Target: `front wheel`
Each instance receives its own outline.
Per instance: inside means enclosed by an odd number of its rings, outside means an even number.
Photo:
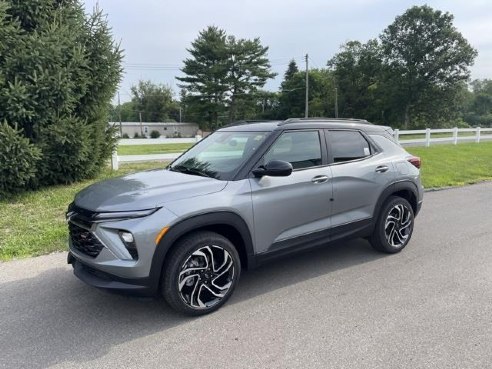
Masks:
[[[239,255],[233,244],[226,238],[216,233],[205,231],[187,235],[177,243],[171,252],[164,267],[162,285],[162,294],[171,307],[184,314],[197,316],[210,313],[221,307],[230,297],[237,283],[241,270]]]
[[[388,253],[396,253],[401,251],[409,242],[413,232],[414,222],[414,214],[411,204],[405,199],[400,197],[392,196],[384,204],[372,234],[369,240],[371,244],[376,250]]]

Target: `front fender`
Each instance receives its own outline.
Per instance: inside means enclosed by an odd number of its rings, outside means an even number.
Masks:
[[[197,215],[184,219],[173,225],[164,236],[156,247],[152,261],[150,273],[150,279],[159,283],[164,262],[169,250],[178,239],[188,233],[204,227],[216,225],[226,225],[234,227],[238,231],[242,238],[245,248],[247,259],[247,264],[248,268],[253,268],[255,264],[253,241],[250,230],[245,221],[238,214],[228,211],[219,211],[215,212]]]

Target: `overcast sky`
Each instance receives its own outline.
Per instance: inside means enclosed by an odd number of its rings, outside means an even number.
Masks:
[[[455,17],[454,24],[464,36],[479,53],[472,68],[472,78],[492,78],[492,0],[409,1],[405,0],[354,0],[336,1],[322,0],[147,0],[85,0],[87,11],[91,11],[97,2],[107,15],[116,40],[120,41],[125,53],[124,64],[125,72],[120,88],[121,100],[127,102],[130,98],[130,87],[142,78],[170,85],[178,93],[175,76],[180,74],[181,63],[188,55],[186,49],[197,36],[199,31],[210,25],[215,25],[240,38],[260,37],[262,44],[269,47],[269,56],[273,70],[279,74],[275,80],[268,82],[266,89],[277,90],[289,60],[294,59],[303,67],[303,55],[309,53],[311,67],[324,67],[326,63],[337,51],[340,45],[349,40],[365,41],[376,37],[400,14],[413,5],[427,4],[436,9],[451,12]]]

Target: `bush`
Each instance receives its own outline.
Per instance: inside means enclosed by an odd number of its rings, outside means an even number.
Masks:
[[[40,146],[43,153],[43,160],[38,167],[39,172],[38,176],[40,184],[44,184],[49,185],[59,183],[71,183],[80,178],[87,178],[92,171],[94,163],[91,163],[91,157],[96,156],[93,152],[95,145],[90,144],[90,127],[77,120],[76,118],[70,118],[70,121],[65,120],[61,120],[56,123],[51,125],[48,130],[44,133]]]
[[[139,134],[137,133],[139,132],[135,132],[134,137],[135,138],[140,138]]]
[[[116,138],[108,123],[109,107],[121,77],[121,66],[122,52],[113,40],[110,28],[104,15],[97,7],[92,14],[86,14],[81,1],[51,0],[0,0],[0,80],[0,121],[16,122],[19,128],[17,134],[24,137],[42,153],[43,160],[38,162],[29,184],[34,185],[65,183],[92,177],[100,170],[110,157]]]
[[[17,131],[4,122],[0,124],[0,199],[9,193],[13,193],[25,189],[29,182],[34,179],[36,172],[36,165],[39,161],[41,157],[40,150],[29,142],[29,140],[23,137],[22,132]]]
[[[129,139],[129,135],[126,133],[125,132],[122,136],[123,139]]]
[[[150,134],[150,137],[156,139],[154,138],[158,138],[160,137],[160,133],[156,130],[152,130]]]

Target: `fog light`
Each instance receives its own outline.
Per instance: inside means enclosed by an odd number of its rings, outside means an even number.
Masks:
[[[132,233],[125,231],[119,231],[119,235],[129,253],[134,260],[138,260],[138,253],[134,239]]]
[[[134,239],[133,235],[129,232],[120,231],[119,234],[122,240],[127,244],[132,244],[134,243]]]

